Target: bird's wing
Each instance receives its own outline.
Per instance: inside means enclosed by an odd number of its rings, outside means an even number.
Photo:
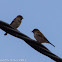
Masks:
[[[47,43],[48,43],[55,47],[52,43],[49,42],[45,36],[41,33],[41,35],[39,32],[38,36],[39,36],[43,39],[47,41]]]
[[[39,36],[45,40],[48,41],[46,37],[41,33],[41,35],[39,32],[38,36]]]
[[[15,21],[16,17],[11,23],[10,25],[13,25],[11,24]]]

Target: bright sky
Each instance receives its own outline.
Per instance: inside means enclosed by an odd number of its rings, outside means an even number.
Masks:
[[[35,28],[39,29],[47,38],[51,43],[55,45],[55,48],[49,44],[45,44],[44,42],[44,44],[47,48],[55,54],[62,58],[62,0],[1,0],[0,3],[0,20],[1,20],[10,24],[13,19],[18,15],[21,15],[25,18],[22,21],[22,23],[18,29],[20,31],[28,36],[33,39],[34,39],[33,33],[31,31]],[[9,35],[5,36],[4,35],[5,32],[1,30],[0,31],[0,60],[2,59],[6,60],[5,59],[11,60],[10,59],[14,60],[14,59],[18,60],[16,59],[20,60],[18,59],[24,59],[24,61],[21,61],[22,62],[55,62],[49,58],[48,57],[43,55],[44,54],[41,54],[32,48],[26,43],[22,40],[12,36],[8,34]],[[20,62],[20,61],[18,61],[16,62]],[[7,62],[7,61],[3,61],[6,62]],[[11,62],[11,61],[8,61],[9,62]],[[13,62],[14,62],[16,61],[12,61]]]

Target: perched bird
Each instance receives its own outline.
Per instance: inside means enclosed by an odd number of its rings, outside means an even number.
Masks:
[[[47,39],[38,29],[35,29],[32,31],[36,40],[40,43],[48,43],[55,47],[52,43],[50,43]]]
[[[20,25],[22,21],[23,17],[20,15],[18,15],[11,23],[10,25],[14,28],[17,29]],[[7,35],[7,33],[3,34],[6,35]]]

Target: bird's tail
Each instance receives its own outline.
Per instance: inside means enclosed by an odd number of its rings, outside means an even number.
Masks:
[[[7,33],[3,34],[6,35],[7,35]]]
[[[49,42],[49,44],[50,44],[55,47],[52,43]]]

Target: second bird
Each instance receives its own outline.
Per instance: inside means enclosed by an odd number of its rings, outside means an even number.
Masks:
[[[19,27],[22,21],[23,17],[20,15],[18,15],[11,23],[10,25],[14,28],[15,28],[15,29]],[[7,35],[7,33],[3,34],[6,35]]]
[[[34,29],[32,32],[34,33],[34,36],[36,40],[40,43],[48,43],[55,47],[52,43],[50,43],[47,39],[38,29]]]

